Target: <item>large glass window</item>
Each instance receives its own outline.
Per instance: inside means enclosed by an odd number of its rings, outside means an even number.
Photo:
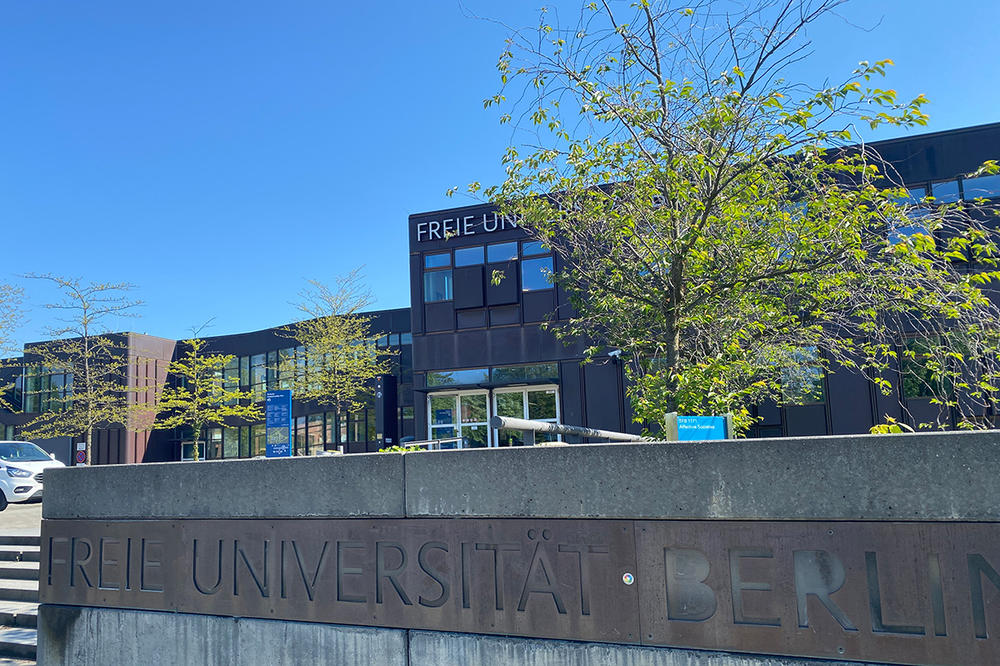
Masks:
[[[554,423],[558,423],[558,396],[557,389],[553,387],[533,387],[521,389],[499,389],[494,393],[496,415]],[[516,430],[498,430],[497,435],[497,446],[524,446],[524,433]],[[557,436],[550,433],[535,433],[535,442],[556,440]]]
[[[987,175],[974,178],[968,178],[963,180],[963,191],[965,199],[970,200],[981,198],[990,198],[1000,196],[1000,175]]]
[[[505,262],[518,259],[518,246],[517,242],[492,244],[487,247],[487,259],[489,263]]]
[[[554,363],[496,367],[491,370],[492,383],[498,384],[532,380],[547,380],[554,383],[558,381],[558,364]]]
[[[825,373],[821,363],[818,350],[814,347],[803,347],[791,353],[790,364],[781,371],[782,390],[784,403],[790,405],[820,404],[825,402]]]
[[[928,213],[927,208],[914,208],[909,211],[905,220],[899,220],[889,228],[888,237],[890,244],[894,245],[908,238],[918,234],[930,235],[931,233],[924,218]]]
[[[266,390],[267,370],[265,354],[258,354],[250,357],[250,369],[251,389],[254,393],[257,399],[262,399],[263,395]]]
[[[264,456],[266,452],[266,431],[265,424],[256,424],[251,427],[251,445],[250,456]]]
[[[22,403],[24,411],[30,413],[63,411],[69,408],[72,402],[73,384],[73,374],[57,368],[33,366],[26,369],[23,385]]]
[[[215,427],[217,428],[207,428],[205,431],[204,445],[202,448],[202,457],[207,460],[220,459],[223,457],[223,428]]]
[[[427,372],[427,386],[459,385],[476,384],[486,383],[489,379],[489,372],[487,368],[479,368],[475,369],[458,370],[438,372]]]
[[[522,257],[526,257],[546,254],[549,253],[548,249],[544,247],[542,243],[538,241],[527,241],[522,243]]]
[[[324,417],[323,413],[309,414],[307,420],[307,435],[306,442],[307,448],[306,455],[313,454],[324,449],[324,437],[325,433],[324,424]]]
[[[959,185],[957,180],[950,180],[932,184],[932,195],[935,199],[935,203],[945,203],[954,202],[959,200]]]
[[[553,261],[551,256],[522,260],[521,265],[522,281],[521,279],[522,290],[526,291],[548,289],[552,288]]]
[[[453,300],[453,279],[451,270],[439,270],[424,273],[424,302],[435,302]]]
[[[479,265],[484,263],[484,250],[483,246],[473,246],[475,247],[458,248],[454,250],[455,258],[455,266],[458,267],[464,266]]]
[[[940,397],[944,392],[945,384],[944,375],[945,367],[935,350],[939,345],[939,340],[936,336],[929,338],[915,338],[907,340],[900,356],[900,366],[902,377],[902,394],[904,398],[927,398]]]
[[[450,252],[444,252],[446,253],[424,255],[424,268],[442,268],[451,266],[451,256]]]
[[[237,427],[226,427],[223,431],[223,458],[238,458],[240,454],[239,448],[240,429]]]

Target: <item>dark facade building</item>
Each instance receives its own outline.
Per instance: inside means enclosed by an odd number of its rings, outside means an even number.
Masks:
[[[409,219],[410,308],[373,312],[373,329],[382,335],[378,344],[398,351],[392,374],[373,387],[370,405],[356,413],[338,414],[302,401],[293,401],[294,451],[299,456],[342,447],[348,453],[371,451],[400,441],[460,438],[460,446],[509,446],[523,443],[518,432],[494,431],[487,424],[493,414],[638,433],[626,398],[624,371],[613,349],[584,364],[584,343],[563,344],[541,325],[568,316],[571,307],[565,294],[549,282],[546,274],[559,270],[559,260],[510,220],[499,216],[491,206],[470,206],[412,215]],[[840,371],[816,378],[822,388],[808,404],[765,405],[755,408],[759,421],[750,435],[764,437],[861,433],[890,417],[918,422],[934,419],[939,407],[900,380],[894,394],[886,396],[858,375]],[[1000,197],[1000,176],[964,178],[987,160],[1000,159],[1000,123],[873,143],[916,196],[932,195],[938,202]],[[208,339],[207,351],[235,355],[225,377],[244,389],[260,391],[285,387],[276,369],[281,354],[289,352],[293,344],[278,328]],[[95,452],[96,463],[125,463],[183,459],[191,448],[189,433],[149,431],[138,428],[100,432]],[[175,341],[151,337],[127,334],[130,364],[129,386],[150,388],[141,398],[166,381],[166,367],[175,351]],[[29,414],[0,411],[0,434],[11,439],[32,413],[45,409],[44,399],[27,398],[40,390],[71,392],[71,378],[44,375],[6,378],[20,388],[30,381],[32,391],[11,391],[7,398]],[[265,426],[261,423],[209,429],[204,440],[205,459],[250,457],[263,454]],[[68,459],[69,439],[42,444]]]
[[[624,373],[613,352],[581,366],[583,344],[565,346],[539,327],[543,319],[565,317],[569,305],[565,296],[544,279],[545,271],[559,268],[556,260],[510,221],[498,218],[490,207],[474,206],[412,215],[409,224],[415,400],[418,438],[460,435],[475,443],[507,444],[512,436],[480,433],[491,414],[559,420],[564,423],[613,430],[638,431],[624,395]],[[933,420],[939,408],[913,387],[897,380],[895,393],[887,396],[857,374],[841,371],[817,378],[822,388],[808,404],[766,404],[755,409],[759,421],[750,434],[763,437],[862,433],[889,417],[916,423]],[[1000,123],[870,144],[895,166],[899,177],[918,199],[930,194],[940,203],[1000,196],[1000,176],[962,178],[987,161],[1000,158]],[[505,278],[496,285],[491,276],[501,270]]]

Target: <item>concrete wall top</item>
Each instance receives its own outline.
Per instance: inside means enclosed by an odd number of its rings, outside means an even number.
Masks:
[[[400,517],[404,511],[403,457],[398,455],[362,454],[358,455],[276,459],[261,459],[62,468],[46,471],[42,518],[55,519],[87,518],[98,519],[239,518],[332,517],[373,516]]]
[[[995,470],[1000,468],[1000,431],[880,436],[865,435],[673,444],[615,444],[360,455],[276,460],[246,460],[73,468],[47,471],[43,517],[96,519],[289,517],[416,516],[666,519],[795,519],[1000,521],[1000,494]]]
[[[423,515],[701,519],[1000,520],[1000,486],[995,473],[1000,460],[1000,431],[981,432],[839,436],[670,444],[613,444],[531,448],[517,451],[479,450],[406,455],[407,515]]]

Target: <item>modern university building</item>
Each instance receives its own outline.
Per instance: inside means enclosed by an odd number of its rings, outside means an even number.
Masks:
[[[560,268],[557,258],[489,206],[470,206],[411,215],[408,222],[411,308],[371,312],[373,330],[381,332],[380,345],[398,350],[392,374],[384,377],[366,409],[341,415],[293,400],[294,453],[301,456],[340,448],[349,453],[373,451],[403,441],[460,437],[465,447],[522,445],[518,432],[492,430],[487,424],[493,414],[638,433],[627,399],[622,365],[614,354],[605,354],[584,365],[584,342],[566,345],[541,327],[542,321],[564,317],[570,307],[566,295],[545,280],[546,273]],[[904,387],[888,397],[858,375],[841,370],[821,378],[822,388],[808,404],[758,406],[751,436],[766,437],[864,433],[887,417],[918,422],[932,419],[939,411],[926,395],[908,394]],[[1000,158],[999,123],[872,143],[895,168],[915,195],[931,194],[938,202],[1000,197],[1000,176],[963,179],[987,160]],[[207,339],[207,351],[235,355],[225,377],[248,391],[282,388],[275,368],[281,355],[295,352],[277,328]],[[98,433],[93,451],[96,464],[179,460],[188,456],[190,445],[184,433],[109,428]],[[15,439],[23,422],[72,389],[72,378],[55,372],[3,377],[15,387],[8,397],[22,412],[0,412],[0,437]],[[177,349],[176,341],[130,333],[121,335],[129,351],[129,386],[142,391],[137,399],[151,401],[155,389],[168,381],[167,368]],[[264,423],[209,429],[205,438],[205,459],[252,457],[264,453]],[[68,463],[72,444],[68,438],[38,442]],[[495,269],[508,277],[495,285],[490,278]]]

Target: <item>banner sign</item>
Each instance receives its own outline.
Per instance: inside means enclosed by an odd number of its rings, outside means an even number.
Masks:
[[[591,641],[909,664],[1000,664],[1000,524],[778,521],[657,521],[415,518],[411,519],[258,519],[126,521],[42,520],[40,598],[46,603]]]
[[[265,399],[266,457],[287,457],[292,455],[291,414],[291,390],[274,390],[266,392]]]

